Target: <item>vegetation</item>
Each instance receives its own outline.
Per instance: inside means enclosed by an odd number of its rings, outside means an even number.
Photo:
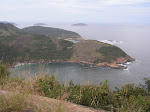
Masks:
[[[9,72],[5,64],[0,63],[0,112],[22,112],[26,111],[43,112],[68,112],[67,109],[64,108],[66,107],[62,107],[62,104],[58,102],[49,102],[45,99],[44,98],[40,98],[40,96],[31,96],[34,95],[40,95],[40,93],[38,94],[35,87],[36,87],[35,80],[36,79],[32,79],[32,81],[24,81],[23,79],[15,77],[9,77]],[[3,92],[2,91],[2,90],[7,90]]]
[[[145,79],[145,86],[136,86],[133,84],[129,84],[124,86],[120,89],[116,88],[116,91],[111,91],[108,86],[106,81],[97,85],[92,84],[86,85],[75,85],[71,80],[68,86],[62,83],[61,83],[53,76],[46,75],[42,77],[37,77],[28,81],[18,78],[13,77],[9,77],[9,72],[6,65],[0,63],[0,89],[20,92],[9,97],[0,96],[0,111],[21,111],[30,106],[37,111],[43,111],[42,108],[38,108],[41,106],[34,105],[35,102],[30,103],[25,99],[28,99],[28,95],[37,95],[44,96],[52,98],[61,99],[87,106],[97,108],[101,108],[105,110],[118,111],[131,111],[129,112],[137,111],[141,111],[145,112],[150,111],[150,79]],[[45,31],[38,32],[45,35],[31,34],[28,34],[12,25],[8,24],[4,24],[0,23],[0,60],[7,63],[21,62],[35,60],[70,60],[70,59],[97,63],[102,62],[110,62],[110,63],[120,57],[125,57],[128,55],[118,47],[96,41],[90,40],[85,41],[74,44],[71,42],[60,39],[56,39],[57,41],[55,43],[52,37],[70,38],[75,38],[79,36],[78,34],[59,29],[46,28],[40,27]],[[51,35],[47,34],[43,34],[46,32],[49,32],[50,29]],[[55,111],[62,111],[60,107]],[[49,111],[54,111],[50,109]]]
[[[13,25],[12,24],[8,24],[0,23],[0,32],[3,31],[0,35],[0,60],[6,63],[8,63],[12,64],[18,62],[28,62],[33,61],[31,62],[48,61],[53,61],[51,60],[58,61],[83,61],[91,63],[97,63],[106,62],[111,63],[115,60],[120,57],[124,57],[123,58],[127,57],[127,54],[119,48],[118,47],[103,43],[98,41],[92,40],[86,40],[81,42],[75,43],[74,43],[64,40],[66,38],[71,38],[73,39],[78,38],[82,38],[77,33],[60,29],[43,27],[39,26],[35,26],[22,29],[24,30],[19,29]],[[54,37],[59,37],[57,38],[52,38]]]
[[[19,29],[12,24],[8,23],[0,23],[0,36],[9,36],[16,35],[25,34],[25,32]]]
[[[95,50],[100,53],[101,53],[107,57],[110,57],[111,56],[115,58],[124,57],[128,56],[127,55],[126,53],[119,48],[115,46],[105,46],[101,47],[102,48]]]
[[[116,46],[115,46],[101,42],[94,40],[88,40],[84,41],[77,43],[73,45],[74,49],[73,55],[72,56],[72,60],[79,60],[83,61],[97,64],[98,63],[102,63],[106,62],[108,63],[112,63],[116,60],[118,59],[116,58],[127,58],[128,56],[125,52]]]
[[[0,95],[0,100],[1,98],[0,103],[0,111],[3,112],[9,112],[13,111],[20,112],[27,108],[28,105],[26,100],[26,96],[22,94],[13,93],[13,95],[9,97],[8,95],[7,97],[3,95]]]
[[[103,58],[102,59],[98,59],[93,62],[96,63],[106,62],[110,63],[118,58],[123,57],[127,57],[127,54],[122,50],[116,46],[103,46],[100,48],[96,49],[96,52],[98,52],[102,54],[103,56]]]
[[[16,62],[22,62],[34,60],[38,62],[40,60],[69,60],[71,57],[73,52],[73,48],[72,47],[73,43],[65,40],[59,39],[55,39],[59,42],[55,43],[53,40],[53,39],[43,35],[32,35],[24,33],[20,33],[23,32],[23,31],[17,28],[11,24],[6,24],[0,23],[0,32],[1,30],[5,30],[5,31],[2,36],[1,34],[0,37],[0,60],[6,63],[8,63],[12,64]],[[59,30],[51,28],[53,31],[51,32],[55,32],[62,33],[63,36],[63,30]],[[16,32],[14,33],[10,33],[10,29],[12,32]],[[73,31],[70,35],[74,35]],[[9,32],[9,35],[7,35],[7,32]],[[75,33],[75,35],[79,35],[77,34]],[[68,31],[67,31],[65,32],[70,32]]]
[[[4,94],[0,94],[0,112],[27,112],[25,111],[30,112],[68,112],[66,108],[61,106],[63,105],[62,104],[58,102],[59,103],[53,102],[49,102],[46,100],[42,98],[30,96],[30,95],[24,92],[22,93],[17,92],[19,91],[15,91],[13,92],[9,92]]]
[[[129,84],[124,86],[120,89],[116,88],[116,91],[110,91],[108,84],[107,86],[107,81],[98,85],[92,85],[94,84],[87,85],[83,85],[77,84],[79,85],[74,85],[72,81],[70,83],[67,87],[63,84],[59,84],[59,82],[57,82],[53,76],[47,76],[36,80],[38,81],[37,82],[38,86],[38,92],[44,92],[45,96],[53,98],[59,98],[63,97],[64,94],[66,94],[66,98],[65,99],[71,102],[77,103],[78,104],[92,107],[97,108],[101,108],[105,110],[118,111],[125,111],[123,112],[130,111],[130,112],[137,111],[141,111],[146,112],[150,111],[150,96],[149,98],[150,93],[143,87],[145,86],[134,86],[134,84]],[[41,81],[42,79],[42,83]]]
[[[39,35],[35,36],[24,36],[27,38],[21,37],[13,39],[15,40],[10,40],[8,39],[9,43],[9,45],[4,43],[7,43],[7,40],[1,40],[0,45],[0,60],[4,62],[10,63],[11,64],[15,62],[22,62],[26,61],[37,60],[37,61],[41,59],[46,60],[67,60],[71,58],[73,51],[72,44],[74,43],[67,41],[63,40],[59,40],[59,46],[61,46],[61,48],[58,48],[56,44],[49,38],[44,36],[40,36]],[[12,37],[7,37],[7,38],[11,38]]]
[[[23,57],[24,57],[23,53],[20,53],[16,51],[13,47],[9,47],[8,45],[5,45],[0,42],[0,60],[6,63],[10,63],[11,64],[18,59],[16,58],[20,56]]]
[[[146,112],[150,111],[150,93],[149,89],[150,85],[150,79],[146,79],[145,81],[145,85],[142,85],[136,86],[133,84],[129,84],[125,85],[120,89],[118,89],[117,86],[115,91],[110,91],[108,83],[107,85],[108,80],[103,83],[98,84],[100,85],[91,84],[85,85],[79,85],[81,84],[76,85],[71,81],[70,80],[69,85],[65,85],[65,84],[59,82],[54,76],[49,76],[48,74],[41,77],[37,77],[33,79],[31,79],[27,81],[19,78],[15,78],[9,77],[4,79],[0,79],[0,81],[4,84],[0,83],[0,87],[4,90],[15,91],[17,91],[22,94],[18,95],[15,94],[11,96],[13,97],[6,98],[2,96],[0,96],[2,100],[0,100],[0,107],[4,107],[0,109],[3,109],[20,110],[25,108],[26,106],[30,104],[30,105],[34,110],[35,108],[36,107],[32,105],[26,101],[25,100],[28,95],[37,95],[44,96],[57,99],[70,101],[71,102],[95,108],[100,108],[105,110],[125,112],[135,112],[139,111],[142,112]],[[6,69],[5,67],[5,71],[7,71]],[[9,109],[8,107],[9,104]]]
[[[78,34],[74,32],[61,29],[48,27],[38,26],[30,26],[32,27],[23,28],[23,32],[24,31],[30,34],[35,34],[44,35],[48,36],[52,38],[62,38],[60,39],[72,38],[73,39],[80,38],[82,37]]]
[[[148,78],[143,79],[145,80],[145,86],[148,92],[150,92],[150,79]]]
[[[10,72],[8,70],[6,65],[1,63],[0,64],[0,79],[3,79],[9,76]]]
[[[134,86],[134,84],[129,84],[124,86],[120,89],[116,88],[116,90],[114,91],[110,91],[108,84],[107,86],[107,81],[98,85],[88,84],[90,85],[79,85],[81,84],[76,85],[75,86],[71,80],[69,85],[60,84],[54,77],[55,76],[50,76],[46,75],[45,77],[38,77],[29,82],[25,81],[18,81],[21,79],[16,79],[14,83],[10,77],[5,84],[6,85],[0,85],[6,88],[4,89],[7,90],[13,89],[18,90],[18,86],[19,88],[19,92],[23,92],[28,91],[28,93],[32,94],[41,95],[52,98],[61,99],[76,103],[78,104],[96,108],[100,108],[106,110],[114,111],[129,112],[137,111],[146,112],[150,111],[150,93],[143,87],[145,86]],[[20,108],[26,107],[23,97],[19,96],[16,98],[19,100],[10,100],[13,102],[17,101],[18,106],[21,105]],[[2,98],[0,105],[1,106],[6,107],[8,103],[4,103],[11,99],[8,99]],[[16,104],[9,102],[9,105],[13,105],[10,107],[15,109],[20,107],[13,106]],[[8,81],[9,83],[9,89],[8,86]]]

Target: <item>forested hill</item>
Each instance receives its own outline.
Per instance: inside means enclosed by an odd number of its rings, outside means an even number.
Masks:
[[[10,64],[18,62],[31,62],[31,61],[35,62],[44,61],[46,62],[54,60],[58,62],[61,61],[73,62],[78,63],[83,62],[92,64],[96,64],[100,66],[105,66],[104,65],[110,66],[109,63],[110,64],[116,64],[114,65],[110,65],[112,66],[119,67],[115,65],[117,64],[115,63],[123,63],[127,61],[133,61],[133,58],[129,57],[124,51],[117,47],[112,45],[93,40],[86,40],[81,42],[75,43],[70,42],[63,39],[53,38],[50,37],[45,35],[34,34],[30,34],[26,33],[21,30],[10,24],[0,24],[1,32],[2,32],[0,36],[0,61],[2,61],[10,63]],[[61,34],[63,32],[58,30],[56,31]],[[70,38],[74,35],[69,34],[72,35],[67,38]],[[72,32],[76,35],[78,35],[79,34]],[[102,65],[101,64],[102,62],[104,64]],[[57,37],[56,34],[55,37]],[[53,32],[52,35],[54,34]]]
[[[0,61],[9,62],[7,63],[21,62],[35,60],[56,60],[60,59],[61,60],[65,60],[70,59],[71,55],[73,51],[72,44],[74,43],[65,40],[53,38],[43,35],[31,34],[26,33],[22,30],[18,28],[11,24],[8,24],[0,23]]]
[[[24,34],[26,33],[22,30],[21,30],[12,24],[8,23],[0,23],[0,36],[12,36],[17,35]]]
[[[30,34],[35,34],[44,35],[54,38],[69,39],[67,38],[76,39],[80,38],[81,40],[81,36],[77,33],[74,32],[61,29],[48,27],[38,26],[29,26],[31,27],[23,28],[23,32],[24,31]]]

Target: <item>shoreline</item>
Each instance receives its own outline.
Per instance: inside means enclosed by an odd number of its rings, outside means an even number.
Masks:
[[[26,64],[44,64],[59,63],[65,63],[76,64],[85,65],[91,67],[102,67],[106,68],[119,69],[125,69],[127,68],[126,63],[131,62],[136,60],[134,59],[130,57],[131,58],[126,58],[126,59],[124,58],[116,60],[114,63],[106,63],[108,62],[98,63],[96,64],[84,61],[76,61],[68,60],[70,61],[56,60],[35,60],[20,62],[16,62],[12,64],[9,68],[16,68],[14,67]]]

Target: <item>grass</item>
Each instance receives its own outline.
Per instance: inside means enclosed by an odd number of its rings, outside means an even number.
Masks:
[[[30,80],[26,81],[22,80],[24,79],[13,77],[7,77],[4,79],[0,79],[1,84],[0,85],[0,90],[1,90],[7,91],[4,94],[0,92],[0,112],[8,112],[10,111],[21,112],[24,110],[30,110],[30,109],[35,111],[36,112],[68,112],[64,105],[62,107],[63,103],[54,100],[54,101],[50,99],[50,100],[39,96],[45,96],[45,93],[43,92],[38,92],[38,89],[36,80],[39,79],[40,76],[33,79],[31,78]]]
[[[18,78],[14,78],[10,77],[4,80],[3,81],[3,85],[0,85],[1,89],[3,88],[3,90],[8,91],[15,91],[15,93],[10,97],[5,97],[1,96],[0,106],[5,110],[10,109],[18,110],[19,111],[23,109],[28,107],[33,109],[37,112],[62,112],[66,110],[61,102],[57,102],[53,103],[52,102],[48,103],[46,102],[47,100],[40,97],[28,97],[32,95],[41,96],[57,99],[61,101],[65,100],[68,101],[78,104],[90,107],[104,109],[104,110],[124,112],[132,112],[137,111],[146,112],[150,111],[150,91],[147,89],[145,89],[149,87],[139,86],[134,86],[134,84],[129,84],[124,86],[120,89],[116,88],[116,90],[114,91],[110,91],[109,86],[108,84],[107,86],[107,81],[98,85],[91,84],[85,85],[74,85],[72,81],[70,81],[69,85],[60,84],[59,81],[56,80],[54,76],[44,75],[46,76],[42,77],[39,76],[28,81],[24,81],[24,80]],[[148,83],[149,79],[146,79],[146,83]]]
[[[67,110],[63,104],[59,101],[55,101],[47,99],[43,97],[40,97],[40,95],[36,96],[35,96],[31,94],[23,93],[22,92],[25,92],[21,90],[21,94],[20,91],[16,91],[12,92],[5,91],[5,93],[0,95],[0,112],[21,112],[26,110],[30,110],[36,112],[67,112]]]
[[[5,95],[0,95],[0,112],[6,112],[15,111],[20,112],[27,108],[28,105],[26,99],[27,96],[23,94],[18,93],[14,92],[16,93],[13,93],[10,95],[5,96],[7,95],[3,96]]]
[[[116,87],[116,90],[112,91],[109,88],[108,81],[103,82],[98,85],[93,84],[83,85],[77,84],[79,85],[74,85],[73,81],[70,81],[68,86],[62,83],[61,83],[57,80],[55,76],[50,76],[47,74],[42,76],[38,76],[34,78],[30,78],[30,80],[24,80],[20,78],[14,77],[8,77],[4,75],[6,77],[1,77],[0,80],[0,90],[9,91],[10,95],[4,94],[3,93],[0,97],[1,98],[0,103],[1,111],[6,112],[11,110],[14,111],[21,111],[27,108],[31,108],[35,110],[37,112],[67,112],[67,109],[63,108],[65,107],[61,101],[68,101],[89,107],[111,111],[118,112],[139,112],[137,111],[145,112],[149,112],[150,110],[150,79],[145,79],[145,85],[142,85],[136,86],[133,84],[129,84],[125,85],[121,88],[120,89]],[[49,98],[53,98],[53,100],[51,99],[47,99]],[[54,100],[54,99],[58,99],[59,100]],[[6,73],[7,75],[7,72],[3,72]],[[45,97],[40,97],[43,96]]]
[[[21,112],[25,110],[31,110],[37,112],[64,112],[64,110],[66,111],[65,107],[59,102],[54,102],[50,101],[50,102],[45,99],[41,97],[33,96],[29,96],[29,94],[25,94],[17,92],[8,92],[3,95],[0,95],[0,112],[11,112],[9,111],[14,112],[14,111],[17,112]]]

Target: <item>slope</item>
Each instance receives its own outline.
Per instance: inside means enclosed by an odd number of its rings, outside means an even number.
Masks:
[[[66,39],[70,38],[75,39],[81,38],[81,36],[77,33],[74,32],[61,29],[48,27],[38,26],[30,26],[32,27],[23,28],[23,32],[24,31],[30,34],[35,34],[44,35],[48,36],[52,38],[57,38]]]

